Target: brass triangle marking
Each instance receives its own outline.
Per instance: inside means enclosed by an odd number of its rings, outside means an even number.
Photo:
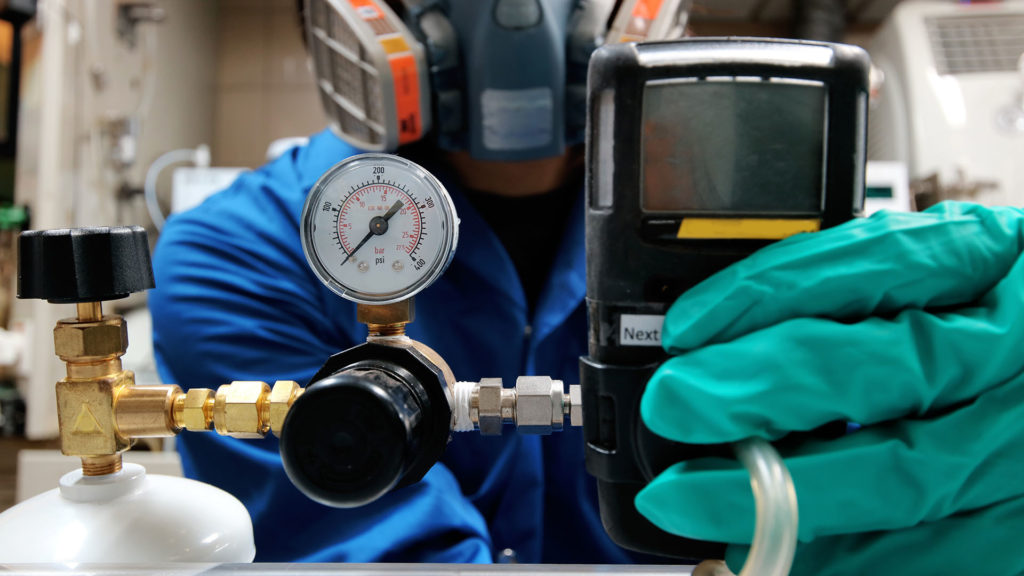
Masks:
[[[89,408],[87,404],[83,404],[81,409],[76,419],[73,430],[73,434],[103,434],[103,429],[97,419]]]

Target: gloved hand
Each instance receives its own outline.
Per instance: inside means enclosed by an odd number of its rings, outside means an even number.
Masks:
[[[754,436],[772,439],[841,419],[862,424],[864,428],[833,440],[807,440],[781,451],[794,480],[799,506],[799,544],[792,574],[1019,574],[1024,569],[1024,210],[945,202],[923,213],[882,213],[825,231],[793,237],[762,250],[702,283],[679,299],[666,315],[662,343],[673,356],[652,377],[640,404],[643,420],[655,433],[683,443],[724,443]],[[738,572],[753,534],[754,510],[748,475],[736,462],[706,458],[677,464],[658,476],[635,498],[638,511],[664,530],[692,538],[728,542],[727,563]]]

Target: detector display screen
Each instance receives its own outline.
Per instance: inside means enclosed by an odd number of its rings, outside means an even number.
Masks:
[[[644,91],[642,121],[642,208],[648,212],[793,213],[819,214],[822,206],[827,94],[824,85],[816,82],[773,79],[727,79],[648,81]]]

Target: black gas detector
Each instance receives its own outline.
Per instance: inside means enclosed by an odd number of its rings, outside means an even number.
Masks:
[[[863,50],[851,46],[790,40],[725,38],[683,40],[663,43],[607,45],[596,52],[590,61],[587,140],[587,300],[589,311],[589,356],[580,360],[587,468],[598,480],[601,514],[606,530],[619,545],[645,552],[684,558],[722,557],[722,545],[684,539],[659,530],[636,511],[632,501],[639,490],[665,468],[684,459],[726,452],[721,446],[686,446],[657,437],[642,424],[638,408],[647,380],[666,356],[659,342],[664,313],[677,297],[706,278],[772,242],[802,232],[812,232],[843,223],[862,212],[869,59]]]

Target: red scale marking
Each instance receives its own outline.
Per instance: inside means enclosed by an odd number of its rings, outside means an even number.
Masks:
[[[389,202],[386,197],[392,192],[405,198],[403,209],[411,209],[412,211],[414,233],[404,251],[409,254],[419,241],[422,224],[419,211],[416,206],[415,202],[409,195],[397,188],[387,185],[370,185],[354,192],[347,198],[339,212],[338,221],[338,234],[345,252],[350,254],[353,247],[346,231],[352,228],[345,228],[347,212],[354,199],[360,208],[366,208],[367,202],[373,206],[372,201],[365,196],[375,193],[381,194],[377,199],[380,203],[374,212],[386,212],[394,201],[393,197]]]
[[[420,213],[419,209],[415,207],[415,203],[413,200],[413,211],[412,211],[414,223],[414,228],[416,232],[410,239],[409,245],[405,251],[408,254],[410,254],[419,241],[420,235],[422,228]]]

